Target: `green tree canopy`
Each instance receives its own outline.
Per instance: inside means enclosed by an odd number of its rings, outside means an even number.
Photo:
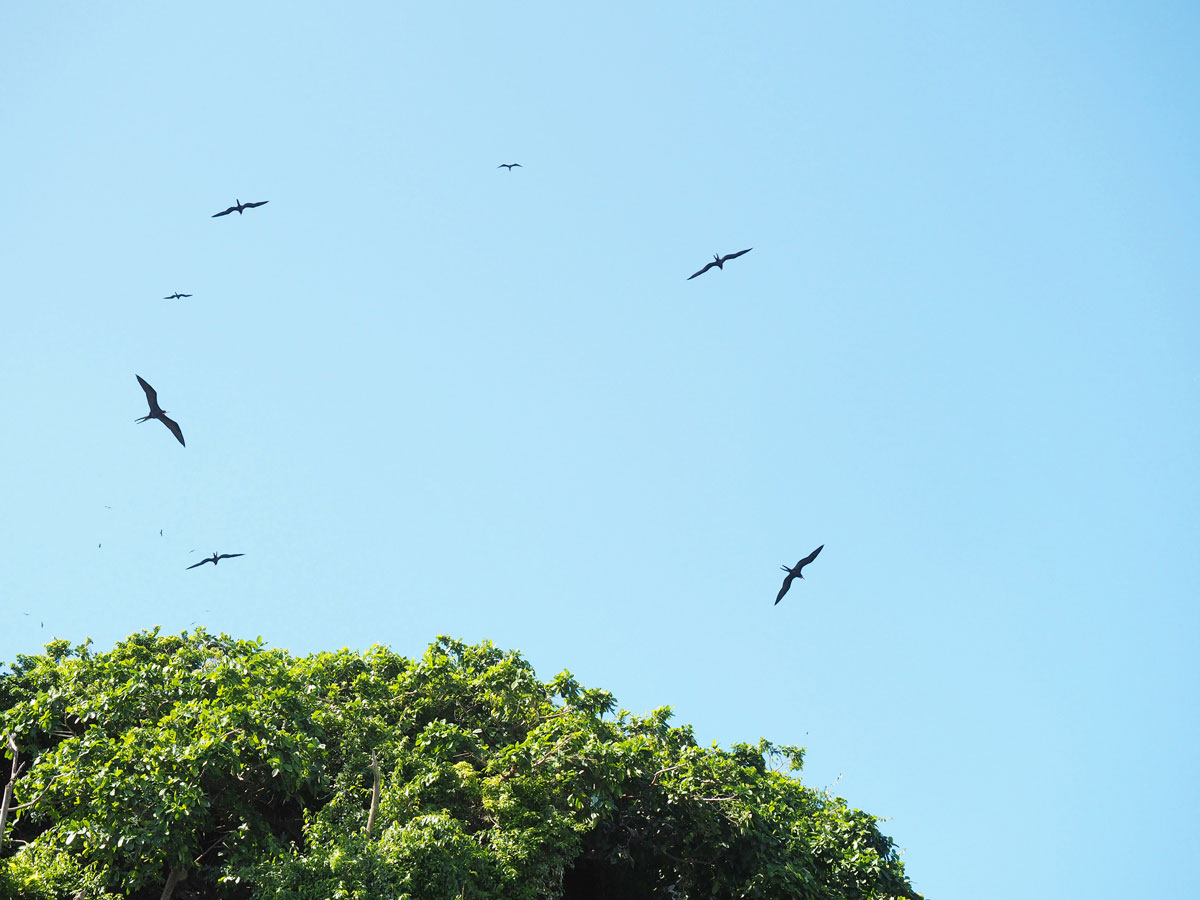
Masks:
[[[105,654],[57,640],[42,655],[20,656],[0,683],[0,733],[12,738],[22,760],[0,849],[0,895],[41,900],[121,898],[297,898],[303,900],[622,898],[916,898],[892,844],[873,817],[799,781],[802,749],[768,743],[700,747],[688,727],[671,727],[668,707],[638,717],[619,710],[608,692],[582,687],[567,671],[543,683],[518,653],[441,637],[416,661],[382,648],[300,656],[205,631],[164,636],[156,630],[133,635]],[[6,749],[5,779],[14,759]]]

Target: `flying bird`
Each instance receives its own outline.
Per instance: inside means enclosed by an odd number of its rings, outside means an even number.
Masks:
[[[793,580],[797,578],[803,578],[801,571],[805,566],[813,561],[823,549],[823,544],[806,557],[798,561],[794,568],[790,568],[785,565],[781,566],[782,570],[788,573],[784,580],[775,602],[776,605],[780,602],[789,589]]]
[[[524,167],[520,164],[515,163],[513,164],[499,164],[498,168],[502,167],[506,168],[510,172],[513,167]]]
[[[710,269],[715,266],[723,270],[724,263],[747,253],[754,248],[746,248],[748,249],[725,255],[724,257],[714,254],[714,261],[709,263],[700,270],[690,276],[685,280],[690,280],[706,272]]]
[[[144,391],[149,405],[149,414],[135,420],[138,424],[152,418],[160,420],[172,433],[182,445],[186,446],[180,427],[176,422],[166,416],[166,412],[158,404],[156,391],[138,374],[137,379]]]
[[[175,299],[188,298],[194,295],[176,292],[163,298],[164,299]]]
[[[258,207],[264,205],[270,201],[250,202],[242,204],[238,198],[235,206],[232,206],[221,212],[219,212],[210,217],[219,217],[228,215],[235,211],[241,215],[244,209]]]
[[[214,551],[213,557],[206,558],[195,564],[185,568],[190,569],[195,568],[210,562],[217,566],[220,559],[223,559],[239,557],[245,555],[241,553],[231,554],[218,554]]]

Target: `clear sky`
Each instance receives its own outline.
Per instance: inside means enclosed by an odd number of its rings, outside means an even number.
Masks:
[[[139,628],[204,626],[301,652],[382,644],[417,655],[440,633],[521,650],[546,680],[565,667],[638,713],[665,704],[706,743],[770,739],[809,747],[804,779],[888,820],[916,887],[933,898],[1185,896],[1192,889],[1197,810],[1200,379],[1200,9],[1194,3],[962,2],[502,4],[9,3],[0,17],[0,222],[3,517],[0,660],[36,651],[53,636],[110,645]],[[188,440],[184,449],[147,411],[135,374],[148,379]],[[779,567],[826,546],[778,607]],[[688,282],[713,253],[753,252]],[[214,220],[235,198],[269,205]],[[246,556],[186,571],[213,550]]]

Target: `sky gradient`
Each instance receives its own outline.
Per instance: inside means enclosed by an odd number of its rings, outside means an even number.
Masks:
[[[1200,166],[1200,10],[1192,4],[948,3],[523,5],[127,4],[71,4],[10,6],[0,17],[3,327],[2,660],[62,637],[106,647],[139,628],[204,626],[302,653],[380,643],[417,655],[440,633],[521,650],[545,680],[565,668],[637,713],[666,704],[707,743],[769,739],[808,747],[804,779],[888,820],[916,888],[933,898],[1185,896],[1194,881],[1184,848],[1196,843],[1200,444]],[[135,373],[150,382],[188,440],[184,449],[147,412]],[[780,568],[826,545],[777,608]],[[688,282],[710,257],[750,247],[753,252]],[[269,205],[214,220],[235,198]],[[213,550],[246,556],[186,571]]]

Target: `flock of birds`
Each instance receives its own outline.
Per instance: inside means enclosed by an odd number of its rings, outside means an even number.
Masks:
[[[149,408],[148,414],[135,420],[139,423],[152,419],[162,422],[182,446],[186,446],[180,425],[166,415],[166,411],[159,404],[156,390],[138,374],[137,380],[144,391]],[[823,548],[823,544],[791,567],[784,565],[780,568],[787,573],[775,602],[776,606],[781,601],[795,579],[804,579],[801,570],[815,559]],[[715,267],[723,271],[724,264],[749,252],[754,248],[747,249],[724,255],[714,254],[714,258],[698,271],[689,276],[686,280],[694,279]],[[213,218],[227,216],[234,212],[242,215],[246,209],[252,209],[266,205],[268,201],[242,203],[238,197],[234,205],[212,215]],[[215,550],[212,556],[185,568],[192,569],[211,562],[215,567],[221,559],[240,557],[246,554],[218,554]],[[162,299],[184,299],[193,295],[177,292]],[[505,168],[510,174],[513,168],[522,167],[520,163],[501,164],[496,168]]]
[[[170,431],[182,446],[187,446],[182,431],[178,423],[169,417],[159,403],[157,392],[148,382],[139,375],[135,375],[144,392],[149,408],[148,414],[136,419],[135,422],[141,423],[151,419],[157,419]],[[269,201],[263,201],[242,203],[238,197],[233,205],[211,216],[215,218],[229,215],[236,211],[240,216],[245,210],[265,206]],[[190,570],[211,562],[215,567],[221,559],[237,558],[246,554],[241,553],[227,554],[220,554],[214,551],[211,557],[206,558],[200,562],[186,567]],[[184,299],[194,295],[176,291],[162,299]]]

